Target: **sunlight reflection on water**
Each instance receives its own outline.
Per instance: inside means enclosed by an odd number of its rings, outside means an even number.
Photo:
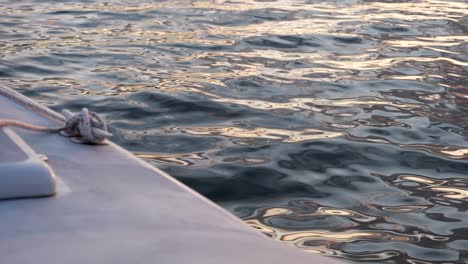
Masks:
[[[0,5],[0,81],[55,109],[67,108],[75,111],[85,106],[108,117],[116,142],[169,173],[244,219],[246,223],[271,237],[310,252],[330,255],[365,263],[463,263],[467,260],[468,230],[468,177],[467,113],[468,87],[467,3],[463,1],[391,1],[355,0],[333,1],[278,0],[264,1],[103,1],[3,1]]]

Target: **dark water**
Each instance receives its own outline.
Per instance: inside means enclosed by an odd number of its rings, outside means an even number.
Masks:
[[[295,1],[285,0],[273,1],[4,1],[0,2],[0,81],[55,109],[88,107],[106,116],[115,134],[113,140],[222,205],[268,236],[311,252],[317,252],[364,263],[463,263],[468,260],[468,88],[466,79],[468,75],[468,2],[447,0],[391,1]]]

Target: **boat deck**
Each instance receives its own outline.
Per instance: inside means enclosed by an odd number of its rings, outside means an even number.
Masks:
[[[114,144],[103,146],[92,146],[72,143],[68,138],[55,134],[48,134],[11,128],[38,153],[48,156],[48,163],[55,172],[58,182],[58,195],[49,198],[8,200],[0,201],[0,252],[2,264],[45,263],[51,264],[96,263],[117,264],[156,263],[161,264],[208,263],[308,263],[337,264],[342,262],[335,259],[307,253],[266,238],[223,209],[154,167]],[[58,126],[56,122],[39,115],[0,96],[0,119],[13,119],[39,125]],[[8,153],[8,146],[2,145],[1,152]]]

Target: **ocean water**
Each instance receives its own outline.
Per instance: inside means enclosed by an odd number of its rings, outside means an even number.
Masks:
[[[188,185],[240,217],[248,224],[274,239],[309,252],[330,255],[357,263],[457,264],[468,262],[468,2],[454,0],[382,1],[360,0],[326,1],[313,0],[111,1],[25,1],[2,0],[0,4],[0,82],[9,86],[56,110],[65,108],[76,111],[86,106],[106,117],[115,136],[112,140]]]

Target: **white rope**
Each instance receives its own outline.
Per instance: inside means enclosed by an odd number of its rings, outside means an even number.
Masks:
[[[28,108],[35,112],[54,119],[65,125],[61,126],[63,127],[51,128],[34,125],[14,120],[0,120],[0,128],[6,126],[14,126],[34,131],[55,133],[59,132],[63,135],[71,137],[72,142],[90,144],[103,144],[107,138],[111,137],[112,135],[108,130],[104,120],[97,113],[88,111],[88,108],[83,108],[81,112],[77,114],[74,114],[67,110],[63,110],[63,116],[53,111],[46,107],[39,104],[25,96],[9,88],[0,85],[0,94],[16,103]]]
[[[34,125],[18,121],[14,120],[10,120],[6,119],[2,120],[0,118],[0,128],[2,127],[9,126],[13,126],[34,131],[45,132],[52,132],[50,133],[58,132],[64,128],[50,128]]]
[[[95,144],[102,144],[104,140],[112,135],[108,130],[104,120],[95,112],[89,112],[87,108],[83,108],[81,113],[75,114],[72,113],[67,110],[63,110],[62,112],[66,118],[65,128],[61,130],[61,134],[72,138],[73,141],[78,143]]]

